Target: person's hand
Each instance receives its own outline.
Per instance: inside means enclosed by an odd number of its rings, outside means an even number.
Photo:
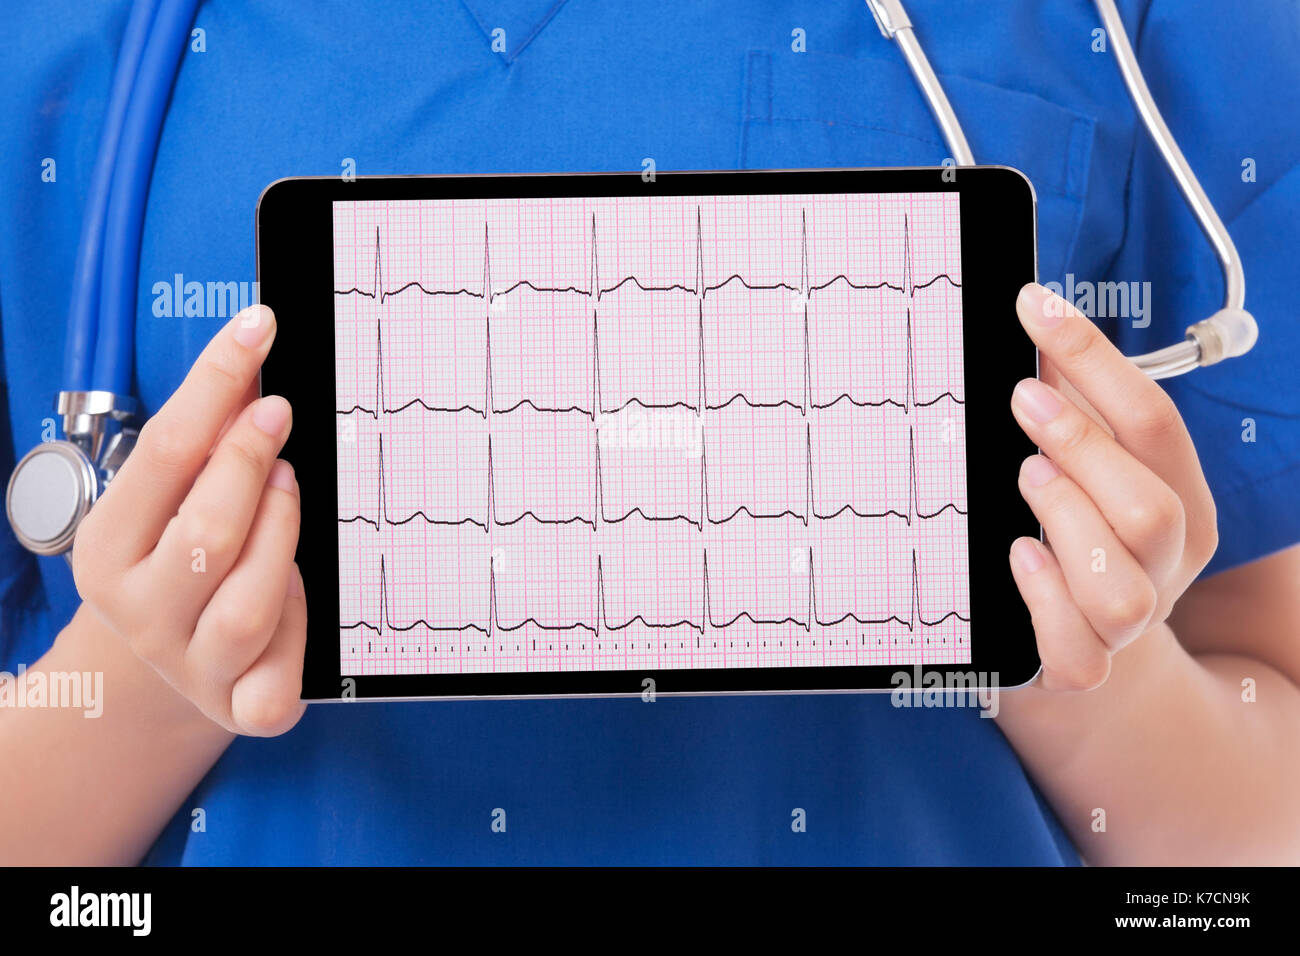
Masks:
[[[1010,402],[1015,418],[1043,453],[1026,459],[1020,470],[1019,490],[1042,524],[1048,547],[1030,537],[1016,539],[1009,554],[1013,574],[1031,615],[1043,668],[1039,683],[1044,689],[1085,690],[1101,685],[1109,675],[1111,655],[1167,617],[1171,609],[1218,547],[1215,507],[1186,427],[1168,393],[1120,353],[1086,316],[1042,286],[1031,284],[1021,289],[1016,306],[1020,321],[1040,351],[1040,380],[1020,381]]]
[[[258,372],[274,338],[275,322],[271,309],[255,305],[238,314],[209,343],[175,393],[141,430],[136,448],[78,529],[71,562],[79,596],[144,660],[212,720],[234,733],[267,736],[283,733],[297,722],[305,706],[299,703],[307,614],[301,575],[293,560],[299,533],[299,493],[292,466],[276,457],[291,429],[291,408],[283,397],[258,397]]]

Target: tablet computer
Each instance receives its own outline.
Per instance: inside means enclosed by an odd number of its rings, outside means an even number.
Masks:
[[[1039,528],[1016,488],[1020,462],[1035,450],[1008,411],[1013,384],[1036,373],[1036,352],[1013,315],[1018,289],[1036,278],[1035,203],[1029,180],[1012,168],[952,168],[285,179],[270,185],[257,204],[260,298],[276,312],[279,333],[263,370],[262,390],[289,398],[296,420],[284,453],[300,475],[302,514],[299,560],[310,614],[302,696],[317,700],[860,691],[1024,684],[1039,670],[1031,623],[1007,566],[1010,542]]]

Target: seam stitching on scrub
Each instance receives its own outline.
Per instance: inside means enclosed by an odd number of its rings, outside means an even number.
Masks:
[[[1293,472],[1300,472],[1300,461],[1292,461],[1280,470],[1230,483],[1224,484],[1219,490],[1224,491],[1242,491],[1263,483],[1274,481]],[[1219,504],[1216,500],[1216,509]]]
[[[1133,177],[1139,138],[1144,132],[1142,121],[1135,111],[1133,117],[1133,132],[1126,172],[1122,203],[1122,228],[1115,252],[1103,270],[1103,274],[1107,276],[1111,275],[1128,242],[1130,227]],[[1139,18],[1138,26],[1131,41],[1135,59],[1141,64],[1141,51],[1146,29],[1147,20],[1153,3],[1148,3]]]
[[[523,51],[551,21],[559,10],[568,0],[557,0],[533,27],[522,42],[512,51],[507,56],[508,62],[513,63]]]
[[[1064,197],[1076,206],[1068,243],[1061,264],[1062,269],[1068,268],[1074,256],[1079,240],[1086,207],[1087,181],[1090,176],[1092,146],[1095,140],[1095,121],[1081,116],[1075,119],[1071,126],[1070,146],[1066,151],[1067,170],[1064,177],[1068,187],[1072,172],[1077,170],[1083,181],[1083,190],[1077,195],[1068,195]],[[1086,138],[1076,135],[1080,129],[1086,129]]]
[[[750,143],[749,134],[751,121],[770,122],[772,103],[770,56],[766,51],[751,49],[746,54],[743,80],[744,86],[742,98],[742,116],[737,164],[738,168],[749,168],[748,153]],[[760,116],[754,112],[755,92],[760,82],[764,82],[764,88],[757,94],[763,98],[764,114]]]
[[[875,131],[913,140],[946,150],[945,144],[930,138],[889,127],[835,120],[828,120],[811,117],[789,117],[773,117],[767,121],[746,119],[747,123],[753,121],[775,123],[814,123],[829,127],[843,127]],[[1080,197],[1071,195],[1056,188],[1035,183],[1036,190],[1059,197],[1076,204],[1081,204]]]
[[[1251,405],[1228,399],[1214,392],[1205,389],[1191,382],[1184,381],[1179,383],[1180,387],[1220,406],[1258,415],[1264,415],[1289,421],[1300,419],[1300,413],[1280,411],[1257,405]]]

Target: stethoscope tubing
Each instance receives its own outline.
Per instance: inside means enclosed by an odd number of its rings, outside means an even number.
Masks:
[[[158,0],[137,0],[129,14],[112,83],[98,152],[92,173],[73,276],[65,346],[63,387],[72,390],[89,390],[96,345],[97,321],[100,305],[100,272],[104,243],[104,228],[114,176],[114,167],[125,116],[132,98],[132,91],[157,10]]]
[[[100,318],[90,382],[92,390],[104,390],[120,395],[129,394],[134,352],[134,321],[139,273],[139,257],[150,179],[179,61],[185,51],[198,0],[160,0],[141,58],[130,101],[122,122],[103,232],[103,261],[100,279]]]
[[[1257,321],[1244,309],[1245,283],[1242,261],[1227,230],[1190,167],[1150,93],[1113,0],[1094,0],[1133,104],[1206,237],[1218,255],[1224,279],[1224,306],[1217,313],[1186,328],[1184,340],[1152,352],[1128,357],[1152,379],[1168,378],[1248,352],[1257,341]],[[865,0],[883,36],[897,42],[958,167],[975,165],[975,160],[958,119],[922,47],[901,0]]]

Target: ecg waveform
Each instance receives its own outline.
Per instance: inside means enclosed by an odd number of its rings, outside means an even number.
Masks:
[[[334,204],[336,415],[339,421],[340,645],[344,674],[965,662],[969,646],[958,208],[948,194],[417,201]],[[681,425],[690,442],[637,443],[637,428],[667,429]],[[808,588],[802,609],[773,609],[801,586]],[[396,565],[422,571],[393,579]],[[502,592],[502,561],[513,574]]]
[[[965,622],[970,620],[956,611],[948,611],[935,618],[927,618],[922,610],[916,552],[912,551],[910,605],[905,617],[895,612],[874,616],[861,616],[852,610],[825,617],[818,611],[817,588],[813,553],[809,550],[807,568],[807,610],[804,616],[765,617],[742,610],[720,620],[714,611],[711,598],[708,553],[706,549],[701,562],[702,602],[699,617],[670,620],[651,620],[638,613],[619,621],[611,621],[608,615],[603,561],[597,556],[594,579],[595,613],[589,621],[546,622],[530,617],[511,623],[501,623],[498,607],[496,576],[489,563],[485,620],[453,624],[437,624],[421,618],[405,623],[395,623],[390,615],[385,559],[381,556],[378,582],[379,604],[377,622],[360,621],[340,625],[343,631],[365,630],[380,635],[387,633],[398,634],[422,629],[430,634],[476,632],[489,639],[499,634],[511,634],[531,627],[543,632],[562,633],[581,631],[598,638],[602,632],[619,633],[638,626],[653,630],[685,629],[699,635],[697,642],[709,631],[725,631],[739,624],[773,627],[792,626],[808,634],[816,629],[830,629],[846,623],[863,626],[897,623],[911,633],[918,627],[935,628],[952,618]],[[861,642],[864,646],[868,639],[862,634]],[[424,650],[417,644],[416,653]]]
[[[758,511],[742,504],[725,514],[716,514],[710,503],[707,451],[701,451],[699,468],[701,492],[696,514],[651,514],[638,505],[613,515],[606,509],[599,437],[596,431],[593,459],[595,493],[589,513],[549,518],[526,508],[513,516],[502,517],[497,510],[494,467],[491,440],[488,439],[486,463],[486,492],[480,516],[440,518],[416,509],[400,517],[393,517],[388,510],[382,433],[378,439],[376,502],[374,517],[358,514],[338,518],[344,524],[359,522],[378,530],[383,526],[398,527],[420,519],[430,525],[454,526],[471,525],[489,533],[494,526],[507,527],[529,520],[541,525],[584,525],[594,531],[602,524],[617,525],[634,518],[650,522],[680,521],[701,531],[708,525],[724,525],[743,517],[755,520],[792,519],[808,527],[810,520],[828,521],[847,516],[855,518],[896,518],[910,527],[913,521],[938,518],[948,511],[964,516],[967,512],[952,501],[928,511],[919,507],[913,430],[909,429],[907,499],[902,511],[892,507],[876,511],[861,510],[848,502],[833,510],[821,510],[816,506],[812,430],[809,424],[805,427],[806,471],[806,495],[803,510]]]
[[[576,286],[548,287],[523,278],[501,289],[493,290],[490,229],[484,225],[482,282],[480,288],[428,288],[416,279],[390,290],[383,287],[383,253],[378,226],[375,231],[373,279],[369,291],[355,286],[335,290],[335,296],[360,296],[381,304],[411,290],[430,297],[466,297],[483,301],[484,361],[482,399],[478,404],[466,402],[455,405],[432,404],[417,396],[391,408],[384,403],[383,321],[375,319],[374,398],[369,406],[358,403],[337,410],[337,414],[361,413],[377,419],[380,414],[398,414],[417,407],[435,413],[508,414],[523,407],[554,414],[577,413],[591,418],[616,413],[632,406],[650,409],[722,410],[737,402],[752,408],[793,408],[806,416],[810,410],[831,409],[843,401],[858,407],[893,406],[903,410],[934,405],[945,399],[961,405],[963,400],[946,390],[924,401],[916,397],[911,308],[906,310],[904,360],[907,377],[902,400],[888,397],[876,400],[856,398],[845,390],[824,401],[815,401],[809,342],[809,302],[813,296],[841,284],[857,291],[893,290],[914,300],[916,293],[943,281],[956,290],[961,285],[946,273],[938,273],[918,283],[914,280],[908,220],[904,216],[902,272],[898,284],[885,280],[855,283],[842,272],[821,283],[812,283],[809,276],[806,213],[801,224],[801,278],[798,286],[785,282],[755,283],[734,272],[720,282],[707,284],[704,274],[704,242],[698,207],[696,223],[696,275],[694,284],[648,285],[635,275],[624,276],[609,286],[601,286],[595,215],[591,221],[591,287],[582,290]],[[492,322],[493,305],[523,288],[539,294],[583,296],[593,302],[590,333],[592,361],[590,401],[585,405],[547,406],[525,396],[504,408],[495,407],[493,385]],[[697,315],[696,401],[652,402],[634,396],[610,407],[602,399],[598,305],[603,297],[630,285],[644,293],[680,293],[695,299]],[[803,384],[800,400],[756,401],[743,392],[734,392],[721,401],[709,401],[704,313],[705,299],[735,283],[750,291],[784,291],[799,297],[802,304]]]

